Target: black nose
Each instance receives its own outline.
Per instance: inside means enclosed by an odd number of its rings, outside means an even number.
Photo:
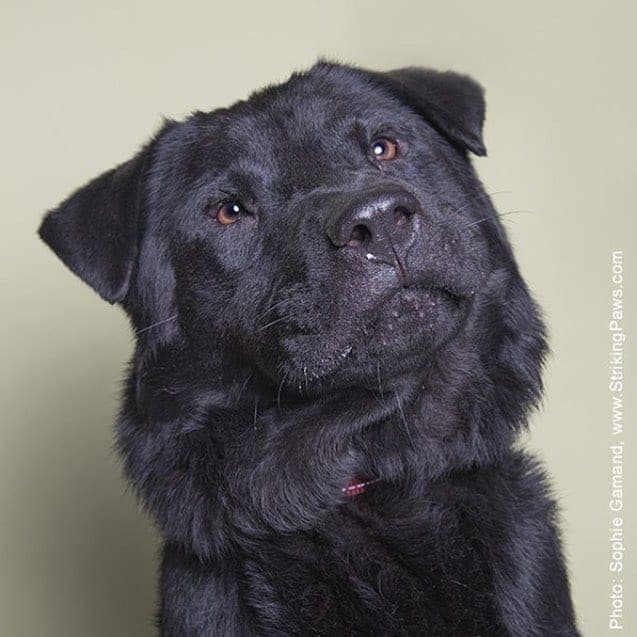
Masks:
[[[419,208],[418,201],[409,193],[401,189],[391,190],[386,189],[381,191],[360,193],[348,199],[341,210],[334,210],[327,220],[326,231],[331,241],[336,247],[360,251],[370,260],[375,260],[397,265],[402,268],[399,255],[404,253],[412,242],[416,228],[416,213]]]

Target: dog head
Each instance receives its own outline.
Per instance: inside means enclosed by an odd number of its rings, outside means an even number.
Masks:
[[[407,445],[398,426],[354,453],[342,440],[381,420],[404,419],[412,406],[416,425],[408,436],[417,463],[431,473],[493,457],[511,438],[540,392],[540,366],[544,350],[543,328],[536,309],[519,274],[503,228],[470,163],[470,154],[485,155],[482,133],[485,108],[482,89],[468,77],[413,68],[380,73],[322,62],[283,84],[267,88],[228,108],[193,115],[182,123],[169,121],[133,159],[88,183],[45,217],[39,235],[75,273],[111,303],[121,303],[131,319],[138,341],[127,393],[126,419],[180,423],[187,405],[190,431],[215,409],[225,424],[216,431],[227,462],[229,439],[238,448],[235,464],[264,467],[262,447],[287,430],[286,450],[268,447],[274,475],[297,450],[296,467],[312,474],[300,458],[322,445],[347,457],[342,475],[326,462],[324,481],[343,479],[354,463],[376,458],[375,474],[396,474],[403,460],[378,460]],[[280,403],[304,412],[303,421],[326,420],[334,430],[313,445],[307,435],[287,429]],[[269,434],[247,434],[260,417]]]
[[[135,158],[86,185],[45,218],[39,233],[69,267],[110,302],[120,302],[130,314],[140,338],[151,343],[175,337],[188,344],[203,364],[232,356],[256,368],[265,381],[310,392],[321,386],[357,382],[377,376],[379,364],[386,376],[422,365],[459,328],[471,300],[496,268],[514,269],[506,240],[467,159],[467,150],[482,155],[483,95],[478,85],[464,76],[413,69],[384,73],[370,73],[321,63],[308,73],[295,76],[283,86],[271,87],[228,109],[196,114],[184,123],[169,122]]]

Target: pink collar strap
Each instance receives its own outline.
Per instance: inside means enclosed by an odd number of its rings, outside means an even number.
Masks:
[[[380,481],[379,479],[375,479],[367,481],[362,481],[359,479],[351,479],[347,486],[341,489],[344,494],[349,498],[353,498],[364,493],[368,487]]]

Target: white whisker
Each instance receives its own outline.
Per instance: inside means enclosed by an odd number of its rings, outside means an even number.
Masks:
[[[134,333],[138,334],[142,333],[168,322],[176,319],[178,315],[176,314],[174,315],[169,317],[165,319],[145,327],[138,330]]]

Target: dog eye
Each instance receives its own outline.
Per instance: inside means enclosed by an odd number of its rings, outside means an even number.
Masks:
[[[378,137],[373,140],[370,147],[372,157],[378,161],[385,161],[392,160],[398,155],[398,146],[397,142],[385,137]]]
[[[235,223],[245,211],[244,207],[237,201],[233,200],[221,201],[217,206],[215,217],[220,224],[226,226]]]

